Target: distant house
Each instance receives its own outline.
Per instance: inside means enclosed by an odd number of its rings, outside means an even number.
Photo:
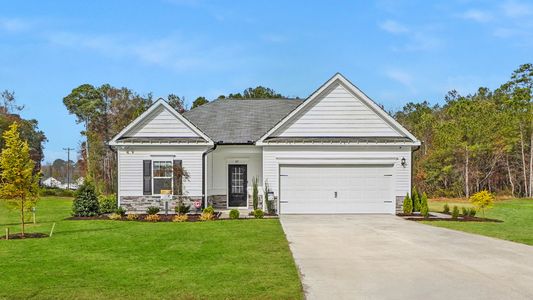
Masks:
[[[52,177],[50,177],[43,181],[42,180],[42,185],[47,187],[54,188],[60,188],[62,185],[61,181],[58,180]]]
[[[276,211],[281,214],[314,213],[394,213],[401,210],[402,199],[411,189],[411,153],[421,145],[420,141],[409,132],[353,84],[341,75],[337,73],[304,101],[297,99],[217,100],[190,110],[182,115],[161,99],[119,133],[110,143],[118,152],[118,193],[119,205],[129,211],[145,211],[148,206],[166,207],[166,195],[171,193],[173,198],[168,205],[173,207],[177,198],[221,209],[252,207],[252,188],[255,181],[260,191],[268,185],[269,196]],[[258,206],[264,208],[261,198]]]

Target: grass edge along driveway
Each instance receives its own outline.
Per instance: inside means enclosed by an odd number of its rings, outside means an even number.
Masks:
[[[70,215],[71,199],[45,198],[38,202],[37,215],[38,224],[28,226],[28,232],[49,232],[53,222],[57,222],[53,238],[0,241],[0,268],[2,275],[0,282],[0,299],[23,299],[32,297],[39,299],[115,299],[119,298],[176,299],[303,299],[303,293],[297,269],[280,223],[278,219],[221,221],[190,223],[150,223],[103,220],[99,221],[67,221],[62,219]],[[19,226],[16,212],[7,210],[4,203],[0,203],[0,228],[10,227],[12,232],[19,232]]]

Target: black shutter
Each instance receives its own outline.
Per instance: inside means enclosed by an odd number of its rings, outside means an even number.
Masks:
[[[180,160],[173,160],[173,194],[176,195],[181,195],[183,194],[182,187],[182,176],[183,172],[182,165],[182,161]]]
[[[143,195],[151,195],[152,193],[152,161],[150,160],[143,160]]]

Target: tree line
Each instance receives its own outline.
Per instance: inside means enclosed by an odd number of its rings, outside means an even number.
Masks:
[[[413,178],[416,185],[432,196],[458,197],[463,196],[469,197],[473,193],[484,190],[507,195],[533,197],[533,64],[523,64],[511,74],[510,79],[494,91],[482,86],[474,94],[462,95],[455,91],[447,92],[444,105],[432,105],[426,101],[419,103],[408,103],[399,111],[394,114],[395,118],[422,141],[422,146],[414,154],[414,163]]]

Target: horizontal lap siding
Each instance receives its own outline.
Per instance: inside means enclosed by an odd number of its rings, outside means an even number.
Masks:
[[[156,160],[167,159],[161,156],[168,155],[168,159],[178,160],[182,160],[182,165],[189,175],[189,180],[184,182],[185,191],[188,196],[202,196],[202,154],[207,149],[206,147],[185,146],[181,147],[163,147],[159,148],[155,147],[140,147],[123,150],[118,150],[119,160],[119,196],[139,196],[143,195],[143,173],[143,160]]]
[[[331,160],[331,164],[335,164],[335,159],[342,160],[350,159],[379,158],[388,158],[393,157],[397,159],[393,167],[394,171],[394,188],[395,196],[399,196],[404,195],[410,191],[411,181],[411,151],[410,147],[390,146],[374,147],[356,146],[279,146],[263,147],[263,172],[264,180],[268,180],[271,190],[278,196],[279,163],[280,164],[279,158],[286,159],[291,158],[304,159],[308,159],[309,164],[313,164],[313,159],[326,159]],[[406,158],[406,167],[401,166],[401,158]]]
[[[198,137],[198,134],[178,119],[164,107],[160,107],[153,112],[128,132],[125,136],[134,137]]]
[[[297,137],[336,136],[356,136],[361,137],[370,136],[397,137],[401,135],[374,111],[351,93],[342,84],[338,84],[323,93],[325,94],[318,99],[315,105],[300,112],[296,120],[281,127],[273,136],[288,137]]]

